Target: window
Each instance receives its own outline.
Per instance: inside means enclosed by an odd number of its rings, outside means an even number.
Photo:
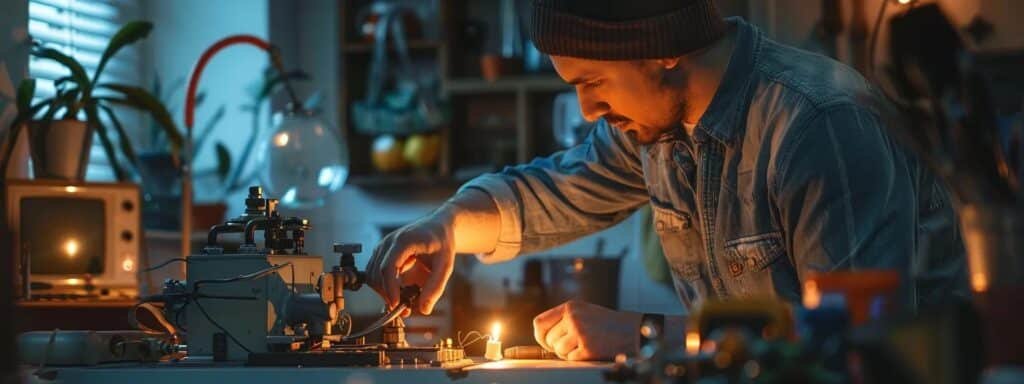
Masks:
[[[29,0],[29,32],[33,39],[73,57],[83,65],[88,74],[92,75],[109,40],[124,23],[134,18],[138,11],[134,0]],[[135,46],[129,46],[122,50],[108,63],[101,80],[105,82],[140,84],[141,74],[140,54]],[[40,99],[53,96],[55,92],[53,81],[68,74],[67,70],[53,61],[31,58],[29,64],[30,75],[38,79],[36,97]],[[113,180],[114,176],[106,154],[100,145],[98,139],[94,138],[86,178],[90,180]]]

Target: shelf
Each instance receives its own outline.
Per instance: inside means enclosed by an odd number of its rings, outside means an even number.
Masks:
[[[347,184],[366,189],[408,189],[412,190],[429,189],[448,189],[453,190],[458,188],[461,183],[453,178],[446,176],[415,174],[371,174],[369,175],[354,175],[348,180]]]
[[[571,86],[558,77],[551,75],[518,75],[514,76],[504,76],[492,81],[481,78],[459,78],[449,79],[444,82],[444,88],[447,93],[455,95],[464,94],[498,93],[507,92],[551,92],[572,90]]]
[[[442,43],[439,41],[427,40],[414,40],[407,42],[407,46],[410,51],[417,51],[436,50],[442,47]],[[351,43],[343,44],[341,48],[343,53],[372,53],[375,47],[375,43],[367,42],[357,42],[355,43]],[[393,50],[393,47],[389,45],[389,48]]]

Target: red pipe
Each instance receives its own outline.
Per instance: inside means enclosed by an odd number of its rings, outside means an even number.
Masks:
[[[210,59],[221,50],[231,45],[242,43],[250,44],[262,49],[270,53],[272,52],[272,47],[270,43],[263,39],[252,35],[234,35],[221,39],[206,49],[194,66],[189,78],[184,111],[184,120],[187,131],[191,131],[194,124],[195,95],[197,91],[198,84],[202,73]]]
[[[204,51],[190,73],[185,99],[184,118],[186,133],[182,151],[182,165],[181,169],[182,185],[181,240],[181,256],[187,258],[191,252],[192,210],[192,184],[191,180],[192,142],[192,132],[194,124],[195,97],[199,81],[202,73],[211,58],[217,53],[228,46],[242,43],[251,44],[268,52],[275,66],[279,66],[280,60],[271,44],[264,39],[251,35],[234,35],[222,39],[216,42]]]

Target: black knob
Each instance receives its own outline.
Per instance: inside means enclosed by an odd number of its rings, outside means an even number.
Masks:
[[[362,247],[361,243],[335,243],[333,246],[333,253],[340,253],[347,254],[362,253]]]
[[[134,236],[132,232],[133,231],[126,230],[122,231],[121,236],[122,240],[126,242],[130,242],[133,238]]]
[[[122,203],[122,209],[129,212],[133,210],[134,208],[134,204],[132,201],[128,200],[124,200]]]

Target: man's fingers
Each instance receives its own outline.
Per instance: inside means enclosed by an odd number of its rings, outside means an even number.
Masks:
[[[589,359],[589,354],[584,349],[580,348],[575,348],[566,355],[565,359],[571,361],[581,361]]]
[[[399,267],[404,265],[414,254],[414,245],[405,245],[401,240],[396,239],[388,250],[385,256],[385,261],[381,271],[386,300],[392,307],[398,304],[400,300],[400,290],[401,280]]]
[[[553,327],[547,332],[544,339],[548,350],[555,353],[555,346],[557,341],[561,338],[569,334],[570,330],[568,326],[568,322],[564,319],[560,321]]]
[[[570,333],[567,333],[556,341],[554,347],[554,351],[557,356],[563,359],[566,359],[569,353],[575,349],[578,345],[578,337]]]
[[[561,320],[564,310],[564,304],[550,309],[536,316],[533,321],[535,339],[537,343],[550,352],[552,349],[545,340],[545,336],[551,328]]]
[[[381,270],[386,255],[391,246],[393,236],[385,236],[378,244],[375,248],[371,259],[367,265],[366,273],[367,283],[373,289],[387,302],[386,291],[383,284],[383,276]]]
[[[422,289],[419,300],[419,308],[420,312],[426,315],[431,314],[435,304],[439,300],[443,293],[446,285],[453,271],[453,255],[449,254],[447,247],[443,247],[441,251],[432,255],[432,264],[430,269],[430,273]]]

